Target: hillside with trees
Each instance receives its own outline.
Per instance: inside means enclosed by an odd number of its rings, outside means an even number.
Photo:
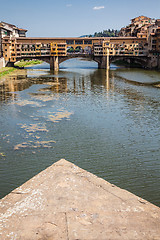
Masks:
[[[120,31],[116,30],[112,29],[113,30],[109,29],[108,30],[104,30],[100,32],[96,32],[94,33],[94,37],[117,37],[119,32]]]
[[[117,37],[119,32],[119,30],[109,29],[108,30],[104,30],[100,32],[96,32],[93,34],[80,36],[83,37]]]

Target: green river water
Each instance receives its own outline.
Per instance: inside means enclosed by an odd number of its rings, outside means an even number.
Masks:
[[[81,59],[72,59],[61,64],[59,72],[51,72],[48,64],[45,63],[22,70],[18,70],[9,75],[0,79],[0,197],[4,196],[17,187],[41,171],[60,159],[64,158],[108,181],[137,195],[159,206],[160,206],[160,72],[138,69],[119,68],[112,64],[110,71],[102,70],[97,70],[97,64],[93,62],[85,61]]]

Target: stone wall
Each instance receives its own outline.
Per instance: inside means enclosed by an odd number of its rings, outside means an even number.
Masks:
[[[149,69],[160,69],[160,56],[156,55],[153,55],[151,52],[149,55],[149,58],[147,66]]]

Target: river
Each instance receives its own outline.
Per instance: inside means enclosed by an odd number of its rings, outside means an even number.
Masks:
[[[160,72],[140,69],[132,69],[111,65],[110,71],[102,70],[98,70],[96,63],[87,61],[80,59],[72,59],[61,64],[59,72],[51,72],[48,64],[45,63],[14,72],[10,75],[0,79],[0,197],[4,196],[17,187],[41,171],[60,159],[64,158],[108,181],[137,195],[159,206],[160,206],[160,103]]]

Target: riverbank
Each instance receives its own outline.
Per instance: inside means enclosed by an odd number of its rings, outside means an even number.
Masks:
[[[126,239],[130,240],[135,239],[159,239],[160,233],[159,225],[160,223],[160,208],[135,195],[108,182],[94,175],[63,159],[52,165],[31,179],[21,186],[14,190],[0,201],[1,205],[0,225],[0,232],[2,239],[6,240],[13,239],[52,239],[57,240],[62,239],[66,240],[77,239],[115,239],[117,240]]]
[[[21,60],[23,61],[20,61],[14,64],[16,67],[23,67],[30,66],[40,64],[44,61],[39,60],[35,60],[27,61]]]
[[[4,67],[0,69],[0,78],[11,73],[17,69],[17,68],[21,68],[22,69],[27,66],[38,65],[36,64],[40,64],[44,61],[36,60],[33,60],[29,61],[20,61],[14,64],[15,67]]]
[[[9,74],[15,70],[17,69],[13,67],[3,67],[5,68],[1,68],[0,71],[0,78],[8,74]]]

